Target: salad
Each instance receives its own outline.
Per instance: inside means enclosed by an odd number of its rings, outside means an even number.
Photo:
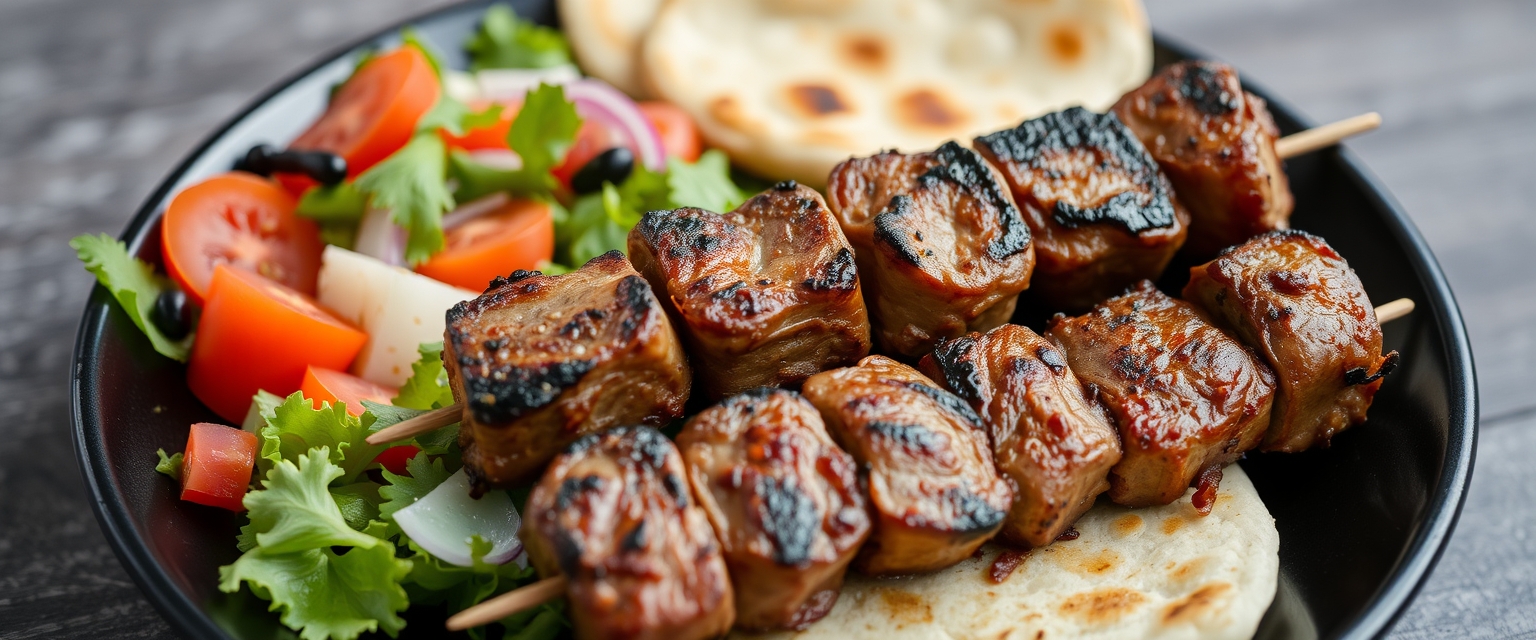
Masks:
[[[369,433],[454,402],[441,359],[444,310],[479,293],[492,278],[525,269],[561,273],[618,248],[644,211],[688,206],[726,212],[745,199],[724,153],[703,148],[697,127],[684,111],[666,102],[637,102],[601,80],[583,77],[561,32],[523,21],[498,4],[463,46],[470,59],[468,71],[448,70],[430,44],[407,28],[398,46],[361,55],[351,76],[334,88],[326,111],[283,151],[265,145],[252,149],[233,171],[205,179],[173,196],[161,222],[162,274],[107,235],[75,237],[70,246],[162,356],[186,363],[189,388],[224,422],[191,424],[186,443],[166,443],[154,465],[189,503],[244,513],[249,521],[231,543],[243,554],[218,575],[223,592],[246,590],[269,602],[284,624],[307,640],[349,639],[374,630],[397,635],[409,607],[445,607],[450,614],[535,580],[517,536],[527,488],[469,497],[454,424],[393,447],[364,442]],[[550,638],[570,627],[561,602],[553,602],[471,631],[473,637]]]

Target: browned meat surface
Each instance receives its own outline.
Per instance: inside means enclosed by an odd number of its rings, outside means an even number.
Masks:
[[[936,340],[997,327],[1011,318],[1019,292],[1027,288],[1035,259],[1029,230],[998,176],[975,152],[950,142],[931,152],[912,154],[890,152],[847,160],[835,167],[829,179],[828,200],[855,252],[877,344],[888,354],[915,359],[929,352]]]
[[[871,529],[853,458],[833,443],[816,408],[794,391],[759,388],[733,397],[692,417],[677,438],[695,494],[721,541],[735,591],[737,626],[747,629],[803,628],[825,616],[836,602],[847,566]]]
[[[530,560],[543,577],[566,576],[569,613],[578,638],[681,640],[712,638],[722,635],[733,625],[733,592],[720,546],[703,510],[693,500],[684,477],[687,471],[677,449],[664,435],[648,427],[623,427],[579,438],[555,459],[529,495],[522,535]]]
[[[1262,99],[1243,90],[1235,70],[1227,64],[1207,61],[1185,61],[1166,67],[1142,86],[1122,97],[1112,110],[1150,151],[1174,187],[1175,195],[1193,216],[1185,251],[1201,259],[1266,231],[1286,228],[1293,208],[1292,195],[1274,145],[1279,132]]]
[[[1136,288],[1099,305],[1087,314],[1076,317],[1057,316],[1046,336],[1066,351],[1069,367],[1086,383],[1094,386],[1119,428],[1124,457],[1111,469],[1109,497],[1117,503],[1133,507],[1172,503],[1205,470],[1227,464],[1259,444],[1268,425],[1275,386],[1273,373],[1245,346],[1201,318],[1190,304],[1164,295],[1145,280]]]
[[[465,405],[460,435],[465,468],[478,489],[531,482],[560,449],[584,434],[629,424],[659,425],[681,416],[690,390],[690,371],[683,348],[648,284],[617,251],[595,258],[579,270],[558,277],[518,270],[509,278],[497,278],[482,296],[455,305],[447,314],[444,361],[456,399]]]
[[[1008,324],[981,335],[976,333],[940,343],[921,363],[922,371],[971,404],[987,426],[997,469],[1012,481],[1016,497],[1000,535],[1016,544],[1035,547],[1049,545],[1093,505],[1096,497],[1109,488],[1108,470],[1122,458],[1118,433],[1101,407],[1085,393],[1083,385],[1068,366],[1064,355],[1053,345],[1026,327]]]
[[[1382,333],[1363,285],[1344,259],[1321,238],[1299,231],[1275,231],[1252,239],[1209,263],[1193,268],[1183,295],[1266,357],[1279,379],[1273,415],[1263,446],[1265,450],[1296,451],[1326,445],[1336,433],[1363,421],[1384,376],[1397,365],[1397,352],[1382,355]]]
[[[881,356],[869,356],[853,367],[820,373],[805,381],[804,394],[820,411],[834,439],[859,463],[863,482],[867,485],[874,521],[874,531],[855,561],[855,568],[872,575],[898,574],[937,570],[965,559],[1001,528],[1014,496],[1006,480],[998,475],[980,418],[963,400],[942,389],[910,367]]]
[[[852,249],[817,191],[786,181],[752,198],[731,213],[722,215],[692,208],[648,212],[628,236],[629,256],[671,313],[697,373],[699,391],[712,400],[760,386],[796,386],[816,372],[853,363],[869,353],[869,328]]]
[[[1001,171],[1033,235],[1037,262],[1031,294],[1053,309],[1079,312],[1143,279],[1156,279],[1185,240],[1190,216],[1171,195],[1171,189],[1142,143],[1112,114],[1099,115],[1076,107],[1024,122],[1015,128],[976,138],[975,148]]]

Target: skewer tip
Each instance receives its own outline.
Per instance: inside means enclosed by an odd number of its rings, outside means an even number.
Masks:
[[[1401,298],[1376,307],[1375,312],[1378,324],[1383,324],[1400,318],[1409,314],[1414,310],[1416,306],[1413,300],[1408,298]]]

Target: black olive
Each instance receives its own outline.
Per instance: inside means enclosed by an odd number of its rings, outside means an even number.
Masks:
[[[150,319],[156,328],[169,339],[174,341],[183,339],[191,332],[193,323],[193,309],[185,293],[179,289],[169,289],[164,291],[156,298]]]
[[[594,157],[575,173],[571,181],[572,190],[578,194],[592,193],[600,190],[605,181],[618,186],[629,176],[633,169],[635,160],[634,155],[627,147],[613,147]]]
[[[348,168],[345,158],[333,153],[323,151],[287,150],[280,151],[269,145],[261,144],[251,148],[243,158],[235,163],[234,169],[269,177],[273,172],[296,173],[302,174],[326,186],[333,186],[346,180]]]

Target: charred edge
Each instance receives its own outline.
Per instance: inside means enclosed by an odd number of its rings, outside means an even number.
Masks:
[[[774,184],[772,188],[777,191],[789,192],[797,190],[798,184],[795,180],[789,179],[791,180],[784,180]]]
[[[896,443],[906,450],[924,453],[932,453],[942,449],[946,441],[937,433],[925,426],[916,424],[904,424],[887,421],[871,421],[866,427],[869,432],[879,437]]]
[[[1002,260],[1026,250],[1031,243],[1031,233],[1020,212],[1005,192],[983,158],[974,150],[961,146],[954,141],[948,141],[932,153],[938,163],[918,178],[918,184],[926,188],[940,179],[951,183],[981,200],[997,214],[1001,233],[986,249],[990,258]]]
[[[648,535],[647,521],[642,519],[627,533],[622,538],[620,544],[620,548],[622,552],[635,552],[643,550],[648,546]]]
[[[1041,346],[1036,351],[1036,356],[1056,374],[1061,376],[1067,369],[1067,364],[1060,352],[1048,346]]]
[[[759,386],[739,393],[726,401],[730,403],[753,403],[763,401],[776,394],[781,393],[792,395],[799,395],[794,392],[767,386]]]
[[[939,342],[933,352],[933,356],[943,376],[945,384],[953,393],[970,402],[978,402],[981,398],[981,379],[979,370],[971,355],[977,344],[976,334],[973,334]]]
[[[954,516],[953,526],[956,531],[967,532],[984,532],[1001,524],[1006,515],[1006,511],[997,509],[984,498],[970,491],[968,487],[955,487],[946,491],[942,498],[950,507],[951,512]]]
[[[663,487],[677,504],[684,506],[689,504],[688,492],[681,478],[674,474],[668,474],[662,478]]]
[[[913,213],[914,202],[910,196],[904,194],[894,196],[889,203],[887,210],[876,215],[873,220],[875,228],[874,233],[876,240],[890,246],[902,260],[913,266],[920,266],[921,257],[917,248],[909,240],[900,227],[899,218]]]
[[[579,496],[591,492],[601,490],[605,482],[604,477],[593,475],[576,478],[566,478],[560,485],[557,491],[555,505],[557,511],[564,511],[570,508]]]
[[[595,334],[598,323],[607,318],[608,313],[600,309],[588,309],[574,315],[570,321],[560,327],[557,333],[568,340],[578,340],[588,333]],[[507,338],[498,339],[499,346],[492,348],[488,340],[486,346],[488,350],[495,350],[505,345]]]
[[[583,266],[595,266],[607,263],[615,263],[627,265],[627,259],[622,251],[614,249],[591,259]]]
[[[1242,108],[1242,95],[1240,90],[1234,93],[1228,86],[1226,81],[1227,77],[1234,75],[1230,67],[1224,64],[1208,61],[1192,61],[1173,67],[1170,71],[1177,83],[1178,90],[1184,99],[1188,100],[1199,110],[1207,115],[1220,116]]]
[[[1038,172],[1050,171],[1045,151],[1084,148],[1096,149],[1117,166],[1112,169],[1127,174],[1140,189],[1118,194],[1099,206],[1086,208],[1060,201],[1053,204],[1053,216],[1058,223],[1071,228],[1087,224],[1104,223],[1116,224],[1134,235],[1153,228],[1164,228],[1175,224],[1175,216],[1167,185],[1155,161],[1145,147],[1114,113],[1096,114],[1079,107],[1074,107],[1024,122],[1017,127],[977,138],[976,143],[990,150],[1001,161],[1023,164]]]
[[[793,477],[781,479],[762,475],[753,488],[764,532],[773,544],[773,560],[780,565],[797,566],[806,563],[810,557],[811,548],[822,518],[814,501],[799,489]]]
[[[1368,374],[1368,370],[1362,367],[1348,370],[1345,374],[1345,384],[1353,386],[1368,384],[1381,379],[1395,371],[1400,361],[1400,354],[1395,351],[1388,353],[1375,374]]]
[[[560,527],[551,538],[551,544],[553,553],[564,574],[568,576],[576,576],[581,575],[578,571],[580,567],[580,560],[583,548],[581,543],[573,532]]]
[[[488,293],[498,288],[536,276],[543,275],[542,272],[536,270],[532,271],[519,269],[514,271],[508,277],[496,276],[490,281],[483,293]]]
[[[824,292],[837,291],[852,291],[857,285],[857,270],[852,252],[848,248],[844,247],[820,270],[820,274],[807,279],[803,282],[803,286],[812,291]]]
[[[652,469],[658,471],[663,469],[675,449],[671,442],[662,434],[654,428],[646,427],[636,427],[632,430],[630,439],[632,444],[631,459],[645,464]]]
[[[551,403],[567,388],[575,384],[596,365],[594,360],[572,360],[529,367],[502,367],[487,375],[463,376],[468,405],[476,421],[490,425],[500,425],[509,423],[529,412]]]
[[[658,307],[649,283],[642,277],[637,275],[630,275],[622,279],[618,284],[616,289],[619,299],[628,311],[621,320],[622,335],[627,339],[632,337],[647,314]]]
[[[653,248],[658,248],[670,238],[668,253],[675,258],[685,257],[690,251],[695,255],[708,253],[718,249],[722,242],[721,238],[708,234],[708,225],[701,214],[701,210],[686,208],[681,209],[650,211],[643,215],[637,226],[643,239]]]
[[[982,422],[979,416],[970,405],[956,395],[944,390],[918,382],[907,382],[903,385],[934,400],[943,409],[965,420],[972,426],[978,428],[982,427]]]

